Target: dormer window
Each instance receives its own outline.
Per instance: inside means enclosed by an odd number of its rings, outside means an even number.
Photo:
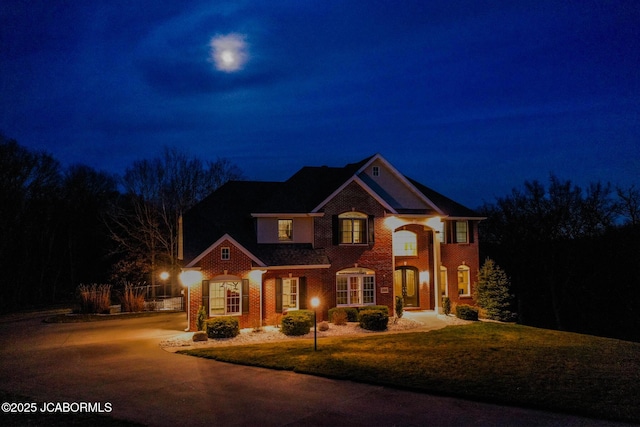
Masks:
[[[293,241],[293,219],[278,219],[278,241]]]

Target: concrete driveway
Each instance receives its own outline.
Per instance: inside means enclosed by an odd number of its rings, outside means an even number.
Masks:
[[[40,317],[0,322],[0,388],[46,402],[76,402],[111,403],[111,416],[153,426],[386,426],[492,426],[499,425],[562,426],[625,425],[565,415],[486,404],[292,373],[240,366],[171,353],[159,348],[159,342],[184,331],[186,320],[184,313],[170,313],[141,318],[74,324],[45,324]],[[20,414],[11,415],[11,424],[20,425]]]

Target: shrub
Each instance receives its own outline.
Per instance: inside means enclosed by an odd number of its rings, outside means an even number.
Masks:
[[[127,312],[140,312],[144,310],[145,303],[144,294],[144,288],[140,287],[136,287],[129,283],[126,283],[121,298],[121,303],[122,311]]]
[[[348,323],[349,322],[357,322],[358,320],[358,310],[354,307],[335,307],[333,308],[328,310],[329,318],[333,320],[334,316],[334,313],[342,311],[346,314]]]
[[[208,337],[213,339],[226,338],[232,338],[238,335],[240,331],[239,328],[239,320],[235,317],[228,317],[216,317],[209,319],[206,323],[206,332]]]
[[[300,310],[296,310],[291,312],[301,316],[305,316],[308,320],[311,326],[312,323],[313,325],[314,319],[314,310],[301,309]]]
[[[513,297],[510,293],[510,282],[505,272],[491,259],[487,258],[484,264],[478,272],[478,281],[475,290],[475,298],[478,304],[483,310],[484,315],[489,319],[505,321],[513,320],[515,316],[511,309]]]
[[[376,331],[381,331],[387,329],[387,327],[389,318],[390,317],[381,310],[361,310],[360,313],[360,326],[364,329]]]
[[[200,306],[200,307],[197,313],[196,322],[196,326],[199,332],[200,331],[204,331],[207,317],[207,314],[204,306]]]
[[[449,297],[445,296],[442,299],[443,310],[445,315],[449,315],[451,312],[451,301]]]
[[[395,313],[397,318],[402,318],[403,313],[404,301],[402,297],[400,296],[396,296]]]
[[[456,316],[461,319],[465,320],[478,321],[478,308],[474,307],[464,304],[460,304],[456,306]]]
[[[297,336],[304,335],[310,332],[311,322],[306,314],[294,311],[282,317],[282,325],[281,332],[288,336]]]
[[[207,341],[208,339],[207,333],[203,331],[197,331],[199,332],[195,332],[192,337],[192,341],[196,342],[201,341]]]
[[[96,285],[98,284],[86,285],[82,284],[78,286],[78,291],[82,313],[109,313],[111,302],[111,285],[106,284]]]
[[[318,324],[318,330],[321,331],[325,331],[329,330],[329,326],[328,322],[324,321],[323,321]]]
[[[389,316],[389,307],[385,305],[372,305],[368,306],[358,307],[358,313],[359,313],[365,310],[372,310],[381,311],[388,316]]]
[[[347,312],[343,310],[334,310],[333,312],[329,311],[331,312],[330,317],[334,325],[338,325],[342,326],[347,324],[348,319]]]

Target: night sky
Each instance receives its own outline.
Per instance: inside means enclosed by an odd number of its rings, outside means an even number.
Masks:
[[[546,184],[551,173],[582,186],[597,180],[627,187],[640,181],[640,4],[637,0],[433,1],[304,1],[129,1],[4,0],[0,6],[0,132],[29,149],[46,150],[66,165],[81,163],[120,175],[135,160],[160,156],[162,146],[175,147],[204,159],[229,158],[253,180],[285,180],[303,166],[341,166],[380,153],[404,174],[473,208],[535,178]]]

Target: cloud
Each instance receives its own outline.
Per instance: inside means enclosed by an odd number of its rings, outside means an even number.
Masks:
[[[233,33],[226,35],[217,35],[211,39],[209,44],[210,48],[210,59],[214,64],[217,70],[230,73],[242,70],[245,64],[248,60],[248,47],[245,40],[246,36],[241,34]]]

